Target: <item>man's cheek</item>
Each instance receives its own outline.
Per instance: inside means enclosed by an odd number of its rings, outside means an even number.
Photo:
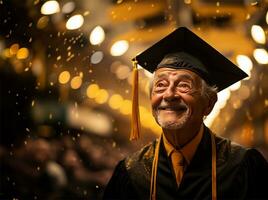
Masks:
[[[158,106],[161,102],[162,98],[160,95],[153,95],[151,99],[151,104],[153,108]]]

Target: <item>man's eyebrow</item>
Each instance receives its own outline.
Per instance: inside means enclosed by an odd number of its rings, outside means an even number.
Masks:
[[[192,81],[193,82],[194,82],[194,78],[191,76],[187,74],[184,74],[177,76],[182,79],[187,79]]]
[[[190,80],[194,82],[194,78],[190,75],[186,74],[181,74],[176,76],[178,76],[178,78],[182,79],[186,79]],[[169,75],[165,73],[161,73],[157,75],[156,74],[155,80],[157,80],[161,78],[164,78],[168,76]]]
[[[156,75],[155,80],[165,77],[169,76],[165,73],[159,73],[161,74],[157,74],[157,77]]]

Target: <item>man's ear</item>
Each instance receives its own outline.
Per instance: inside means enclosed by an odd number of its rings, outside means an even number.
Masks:
[[[217,97],[217,93],[212,93],[209,98],[208,100],[208,104],[204,111],[204,115],[206,116],[209,115],[218,99]]]

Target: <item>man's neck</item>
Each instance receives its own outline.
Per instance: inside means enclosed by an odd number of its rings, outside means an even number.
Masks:
[[[200,126],[194,127],[189,127],[173,130],[167,129],[163,129],[163,132],[165,136],[172,145],[176,148],[181,148],[189,142],[197,135],[200,130],[200,129],[203,125],[202,123]]]

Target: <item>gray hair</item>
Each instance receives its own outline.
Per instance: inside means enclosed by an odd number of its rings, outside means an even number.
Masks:
[[[209,99],[211,96],[215,95],[217,96],[218,89],[216,85],[211,85],[213,86],[208,85],[202,78],[202,82],[201,80],[202,84],[201,95],[205,98]]]

